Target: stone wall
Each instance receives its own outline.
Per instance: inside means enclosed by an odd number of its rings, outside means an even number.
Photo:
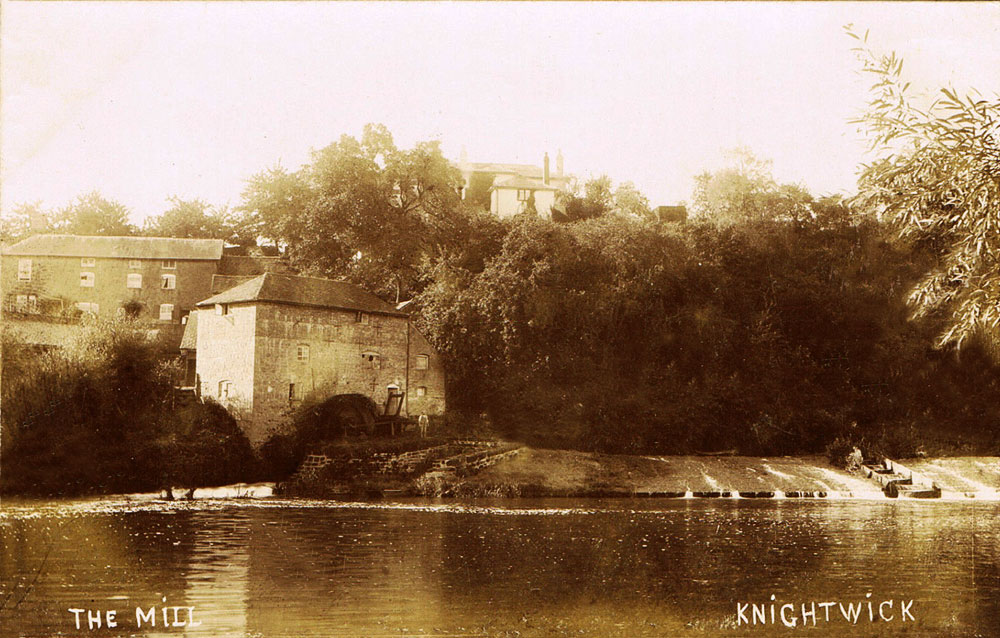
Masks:
[[[253,421],[255,341],[254,336],[257,310],[255,306],[246,304],[229,306],[229,314],[219,315],[214,307],[200,308],[198,318],[196,373],[201,396],[214,399],[226,406],[241,423],[252,444],[259,445],[266,439],[266,430],[256,427]]]
[[[254,382],[254,419],[265,427],[280,429],[287,420],[287,414],[306,400],[321,400],[337,394],[357,393],[372,398],[380,407],[385,402],[390,384],[406,391],[407,320],[402,317],[364,313],[359,321],[358,313],[353,311],[264,303],[259,304],[255,345],[256,375]],[[308,349],[303,356],[300,347]]]

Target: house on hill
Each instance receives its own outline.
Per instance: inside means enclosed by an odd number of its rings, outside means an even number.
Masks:
[[[564,173],[561,150],[556,157],[556,167],[554,172],[550,171],[549,155],[545,154],[542,165],[469,162],[464,153],[456,166],[461,173],[464,183],[462,190],[463,199],[474,199],[484,206],[488,206],[491,212],[501,218],[509,217],[524,212],[532,205],[540,216],[550,217],[557,192],[568,190],[571,176]]]
[[[214,398],[234,412],[255,446],[287,424],[289,414],[306,398],[324,399],[334,395],[358,393],[372,398],[378,404],[384,403],[391,390],[404,392],[401,415],[440,414],[445,410],[444,373],[440,357],[412,325],[408,314],[357,286],[345,282],[266,272],[197,303],[197,319],[187,323],[183,344],[194,345],[196,381],[201,396]]]

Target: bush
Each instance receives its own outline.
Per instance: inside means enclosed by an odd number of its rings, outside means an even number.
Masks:
[[[4,333],[2,440],[3,473],[0,477],[0,492],[65,496],[69,495],[157,490],[172,483],[193,486],[250,480],[257,472],[252,451],[241,429],[221,406],[197,403],[187,406],[176,400],[172,384],[176,367],[140,325],[126,318],[92,325],[75,342],[58,349],[40,351]]]

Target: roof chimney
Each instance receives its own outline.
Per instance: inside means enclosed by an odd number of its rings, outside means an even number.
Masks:
[[[549,157],[547,151],[544,156],[543,173],[543,182],[545,185],[549,185],[550,177],[550,162]]]
[[[560,148],[557,153],[556,162],[556,174],[562,177],[564,168],[563,160],[563,156]]]

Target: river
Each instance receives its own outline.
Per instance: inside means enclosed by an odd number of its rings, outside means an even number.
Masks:
[[[0,511],[0,602],[0,632],[4,636],[351,636],[786,636],[803,632],[818,636],[998,636],[1000,627],[1000,504],[985,502],[677,499],[450,501],[421,500],[368,503],[262,500],[157,503],[113,499],[48,501],[5,501]]]

